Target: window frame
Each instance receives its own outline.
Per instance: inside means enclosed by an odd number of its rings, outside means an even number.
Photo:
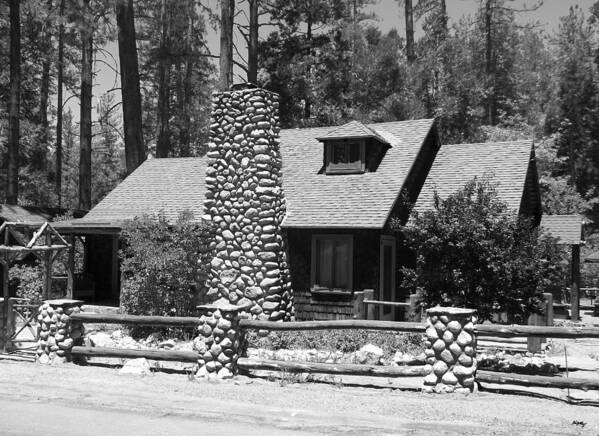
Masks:
[[[354,257],[353,253],[354,239],[354,235],[350,234],[317,234],[312,236],[311,247],[311,282],[310,280],[311,290],[321,290],[353,292],[353,273]],[[348,284],[346,289],[331,287],[325,287],[319,284],[318,287],[316,283],[318,265],[320,260],[317,248],[319,241],[324,241],[326,240],[341,241],[348,242],[349,247],[348,250],[347,268],[348,272]],[[335,259],[331,260],[332,272],[332,277],[334,277]]]
[[[327,141],[325,147],[325,168],[326,174],[357,174],[365,172],[365,141],[362,139],[346,139],[340,140]],[[356,164],[347,163],[343,164],[337,164],[332,162],[334,150],[334,147],[341,145],[345,147],[347,155],[350,156],[350,146],[357,143],[359,147],[360,161]]]

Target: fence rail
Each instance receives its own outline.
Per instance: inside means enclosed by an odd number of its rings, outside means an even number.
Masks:
[[[191,362],[197,362],[200,357],[198,353],[190,351],[172,350],[156,350],[134,349],[126,349],[103,347],[96,347],[74,346],[71,351],[71,354],[92,357],[105,357],[128,358],[145,358],[153,360]]]
[[[177,327],[197,327],[200,323],[199,318],[193,317],[179,317],[157,316],[128,315],[124,314],[103,314],[81,312],[71,315],[72,320],[88,323],[119,324],[126,324],[146,326]]]
[[[393,307],[410,308],[411,304],[408,302],[397,302],[389,301],[373,300],[365,299],[362,304],[369,305],[384,306],[389,307]]]
[[[80,312],[71,314],[71,320],[86,323],[123,324],[142,326],[179,327],[191,327],[196,328],[200,323],[199,318],[193,317],[176,317],[129,315],[121,314],[101,314]],[[97,347],[75,346],[71,350],[71,355],[93,357],[134,358],[145,358],[153,360],[168,361],[193,362],[197,362],[200,356],[198,353],[190,351],[172,350],[161,350],[127,349],[104,347]]]
[[[482,370],[478,370],[476,374],[477,381],[489,383],[517,385],[532,387],[567,388],[588,390],[589,389],[599,389],[599,380],[595,379],[581,378],[568,378],[558,377],[529,375],[510,373],[505,373]]]
[[[398,331],[407,332],[424,333],[426,328],[425,324],[413,322],[380,321],[374,320],[354,320],[350,319],[344,320],[312,321],[288,322],[278,322],[241,319],[239,327],[247,329],[255,329],[273,331],[295,331],[310,330],[333,329],[357,329],[380,330]]]
[[[296,373],[323,373],[341,375],[373,376],[390,377],[404,376],[411,377],[426,376],[429,372],[422,366],[388,366],[357,364],[341,364],[271,360],[263,360],[244,358],[240,358],[237,363],[240,369],[249,370],[261,370],[280,371]]]
[[[551,327],[539,326],[517,325],[504,325],[482,324],[478,324],[474,326],[476,334],[491,335],[508,338],[521,337],[539,337],[562,338],[599,338],[599,328],[589,327]]]

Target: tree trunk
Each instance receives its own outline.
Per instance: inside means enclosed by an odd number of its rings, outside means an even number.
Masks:
[[[61,0],[59,10],[59,19],[60,19],[58,35],[58,51],[57,74],[57,110],[56,133],[56,170],[55,191],[59,208],[62,204],[62,197],[61,193],[62,187],[62,161],[63,149],[62,145],[63,115],[63,92],[64,70],[64,26],[63,22],[64,8],[64,0]]]
[[[448,18],[446,4],[446,0],[439,0],[440,18],[442,20],[441,25],[443,30],[442,34],[445,39],[448,33]]]
[[[414,45],[414,34],[413,15],[413,11],[412,0],[404,0],[405,10],[406,37],[406,56],[409,63],[413,62],[416,58],[415,54]]]
[[[20,4],[20,0],[10,0],[10,9],[9,13],[10,17],[10,80],[9,103],[9,119],[8,144],[8,168],[7,166],[8,178],[6,203],[16,205],[18,197],[18,156],[20,135],[19,114],[20,109],[21,59]]]
[[[249,20],[249,33],[248,56],[248,82],[257,84],[258,56],[258,30],[259,26],[258,19],[258,0],[248,0],[250,9]]]
[[[32,167],[37,170],[42,171],[47,168],[46,155],[47,151],[49,127],[48,120],[48,105],[50,82],[51,54],[52,47],[50,26],[46,26],[44,33],[44,40],[42,43],[45,48],[43,55],[40,91],[39,128],[39,142],[36,146],[37,152],[32,160]],[[47,12],[50,16],[52,9],[52,0],[47,0]]]
[[[308,62],[306,69],[306,80],[308,81],[307,92],[305,97],[304,108],[304,119],[309,120],[311,116],[311,94],[310,96],[311,88],[311,62]],[[307,22],[306,42],[308,49],[308,56],[312,57],[312,4],[311,0],[310,0],[308,5]]]
[[[134,23],[133,0],[116,0],[116,15],[118,30],[118,37],[123,119],[126,168],[126,173],[130,174],[146,159],[146,150],[143,139],[141,105],[140,84],[136,40],[136,35]]]
[[[82,64],[81,81],[80,104],[80,151],[79,174],[79,208],[85,210],[91,209],[91,161],[92,139],[92,81],[93,59],[93,33],[91,26],[82,29],[81,35],[82,39]],[[86,0],[85,3],[87,13],[89,10],[89,4],[90,0]]]
[[[193,109],[191,106],[193,91],[192,92],[193,82],[193,73],[195,61],[195,55],[193,51],[194,21],[194,14],[193,9],[195,4],[193,0],[188,0],[187,4],[188,12],[188,27],[186,37],[186,56],[184,60],[184,75],[181,89],[182,93],[180,100],[181,124],[179,136],[180,148],[180,157],[186,157],[192,155],[190,144],[191,118],[191,113]]]
[[[170,57],[169,53],[170,41],[170,17],[167,0],[162,0],[161,5],[161,34],[159,51],[158,72],[157,70],[158,80],[157,124],[157,135],[156,156],[159,158],[164,158],[168,156],[171,149],[169,120],[170,86]]]
[[[234,0],[221,0],[221,21],[220,44],[220,60],[219,65],[220,69],[219,86],[221,91],[228,91],[232,83],[233,59],[232,60],[233,42],[232,38],[233,30]]]
[[[494,97],[495,93],[494,84],[493,48],[492,33],[492,0],[485,0],[485,7],[484,21],[485,27],[485,59],[486,87],[487,94],[486,116],[488,124],[493,126],[494,122]]]

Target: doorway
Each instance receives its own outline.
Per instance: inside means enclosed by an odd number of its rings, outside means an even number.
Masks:
[[[379,300],[395,302],[397,298],[396,285],[396,242],[395,238],[391,236],[383,235],[380,241],[380,273],[379,296]],[[396,314],[397,308],[386,306],[379,306],[379,319],[392,321],[396,319]]]

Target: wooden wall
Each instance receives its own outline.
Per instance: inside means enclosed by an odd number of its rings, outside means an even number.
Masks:
[[[351,229],[287,229],[290,268],[296,319],[300,320],[323,319],[337,319],[350,318],[353,314],[353,304],[350,299],[344,298],[332,299],[316,298],[312,297],[310,290],[311,248],[312,234],[352,234],[354,238],[353,281],[354,291],[378,288],[379,272],[379,248],[380,234],[379,230]]]

